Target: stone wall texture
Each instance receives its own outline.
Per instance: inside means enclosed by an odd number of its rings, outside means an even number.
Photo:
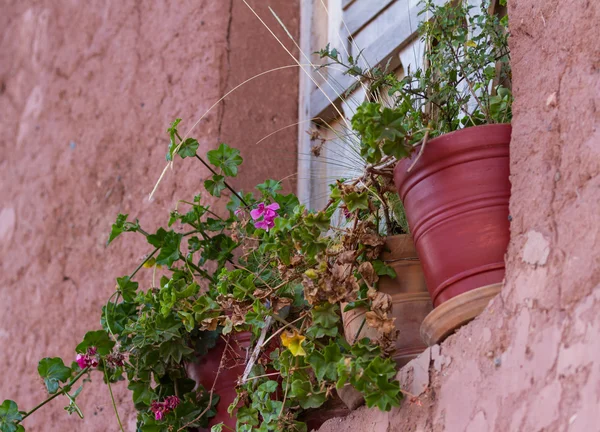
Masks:
[[[110,226],[119,211],[139,220],[148,232],[163,224],[179,199],[186,199],[201,191],[201,181],[207,174],[195,160],[179,161],[166,176],[152,201],[147,198],[164,166],[168,141],[165,130],[175,117],[184,118],[181,129],[186,131],[214,102],[235,85],[261,72],[295,63],[241,0],[154,0],[150,1],[0,0],[0,299],[0,399],[16,399],[21,409],[29,409],[45,397],[44,386],[37,374],[37,362],[43,357],[59,356],[69,361],[86,330],[99,328],[99,310],[115,287],[114,278],[130,273],[142,257],[143,245],[135,236],[121,238],[107,249],[105,245]],[[246,189],[268,178],[285,179],[288,191],[295,187],[297,128],[291,127],[256,145],[262,137],[297,121],[297,68],[289,67],[263,75],[241,88],[210,113],[193,131],[204,153],[222,141],[240,149],[246,161],[235,184]],[[62,409],[66,402],[56,401],[24,422],[28,431],[118,431],[107,388],[96,375],[93,382],[80,397],[86,420],[68,416]],[[294,47],[266,8],[269,4],[297,37],[299,12],[297,0],[249,1],[289,47]],[[135,431],[135,417],[125,385],[115,385],[115,396],[127,431]]]
[[[323,425],[319,432],[361,431],[382,432],[443,432],[541,432],[568,431],[583,432],[600,430],[600,177],[600,46],[597,37],[600,20],[600,3],[594,0],[509,0],[509,8],[515,103],[511,152],[511,240],[506,257],[507,273],[503,291],[489,305],[482,315],[438,346],[434,346],[399,372],[402,384],[414,397],[408,397],[400,408],[386,414],[362,408],[343,419],[332,419]]]

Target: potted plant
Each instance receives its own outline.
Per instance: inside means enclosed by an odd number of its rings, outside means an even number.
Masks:
[[[213,173],[203,184],[208,194],[218,198],[226,188],[232,193],[226,214],[218,214],[204,204],[200,195],[180,203],[170,214],[167,225],[151,232],[124,214],[119,214],[110,232],[108,244],[127,231],[145,237],[147,254],[131,273],[116,279],[116,289],[101,311],[101,329],[88,332],[76,349],[76,360],[68,366],[59,358],[42,358],[38,369],[50,396],[30,411],[21,411],[15,402],[7,399],[0,406],[0,427],[2,431],[23,432],[23,420],[60,396],[68,399],[67,412],[83,415],[76,401],[92,371],[100,371],[112,395],[112,383],[126,379],[138,414],[138,432],[191,431],[209,427],[214,430],[306,431],[306,424],[300,420],[304,411],[320,407],[348,382],[364,395],[367,404],[387,411],[400,403],[401,395],[394,361],[385,355],[386,345],[364,338],[351,345],[343,338],[340,303],[358,300],[362,284],[372,276],[366,273],[340,274],[354,256],[375,257],[361,250],[348,251],[337,267],[329,267],[332,240],[329,234],[333,212],[353,199],[341,194],[333,199],[328,208],[319,212],[307,210],[293,194],[281,194],[279,182],[269,180],[256,187],[256,195],[236,191],[227,180],[236,176],[242,159],[238,151],[223,144],[203,158],[197,154],[198,141],[192,138],[180,139],[177,119],[168,130],[171,141],[166,159],[172,161],[176,157],[197,159]],[[381,239],[370,221],[358,221],[351,234],[380,248]],[[329,268],[343,284],[319,284]],[[144,274],[153,281],[142,286],[139,277]],[[120,430],[124,432],[116,404],[114,408]]]
[[[509,154],[511,105],[509,52],[507,42],[507,17],[500,18],[489,11],[490,5],[486,0],[477,9],[464,1],[453,1],[440,6],[430,0],[424,0],[421,14],[426,15],[418,30],[426,47],[424,67],[409,71],[401,80],[379,69],[371,70],[360,68],[359,59],[342,60],[338,51],[326,49],[320,53],[370,85],[372,97],[360,106],[352,119],[353,129],[360,135],[361,154],[375,169],[395,163],[394,180],[408,220],[435,309],[423,323],[422,335],[429,344],[438,342],[458,327],[476,316],[499,290],[504,276],[504,256],[509,238]],[[376,96],[386,90],[392,101],[387,107]]]

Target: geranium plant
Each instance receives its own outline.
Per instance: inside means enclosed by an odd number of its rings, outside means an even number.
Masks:
[[[168,130],[171,141],[166,159],[172,161],[176,157],[197,159],[213,173],[204,183],[205,191],[216,198],[227,188],[231,193],[226,215],[214,213],[199,195],[188,201],[182,201],[170,214],[166,225],[151,233],[124,214],[119,214],[108,236],[108,245],[125,233],[137,233],[147,240],[146,256],[130,274],[116,277],[116,289],[100,313],[101,329],[88,332],[75,351],[72,363],[66,365],[61,358],[42,358],[37,368],[50,396],[35,408],[25,412],[9,399],[0,406],[0,431],[5,432],[25,431],[23,420],[54,399],[63,396],[68,400],[67,411],[84,417],[76,402],[84,385],[98,370],[112,395],[112,384],[126,379],[138,414],[138,430],[142,432],[187,430],[206,426],[215,413],[219,398],[212,388],[206,388],[189,377],[187,367],[212,351],[219,339],[227,341],[236,333],[252,332],[252,343],[244,361],[245,372],[237,379],[238,398],[230,405],[230,412],[237,417],[237,431],[304,431],[307,426],[297,419],[303,410],[321,406],[340,387],[349,383],[363,394],[368,405],[387,410],[398,405],[402,395],[396,376],[395,363],[386,356],[394,334],[393,323],[385,314],[391,305],[374,290],[378,275],[391,272],[378,258],[384,242],[379,234],[379,215],[387,213],[373,197],[379,195],[383,183],[365,180],[360,184],[340,181],[333,185],[330,202],[323,211],[310,211],[292,194],[282,194],[279,182],[269,180],[257,186],[255,193],[236,191],[227,180],[236,176],[242,160],[239,151],[223,144],[202,158],[197,154],[198,140],[180,138],[177,119]],[[381,341],[346,341],[341,330],[340,303],[370,307],[373,313],[368,323],[382,330]],[[161,276],[149,286],[141,286],[136,278],[143,270]],[[346,224],[332,224],[332,217],[340,212],[345,214]],[[221,423],[212,430],[227,430]],[[117,421],[123,431],[116,404]]]

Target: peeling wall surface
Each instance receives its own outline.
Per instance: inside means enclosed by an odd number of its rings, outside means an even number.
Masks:
[[[438,346],[429,349],[400,372],[402,387],[416,397],[406,399],[400,408],[387,413],[361,408],[344,419],[331,419],[321,427],[320,432],[360,431],[381,432],[403,431],[496,432],[574,431],[587,432],[600,430],[600,102],[600,45],[597,38],[600,20],[600,3],[594,0],[509,0],[509,8],[515,103],[511,149],[511,242],[506,256],[507,270],[505,285],[500,295],[492,301],[482,315]]]
[[[150,232],[165,222],[179,199],[186,199],[201,191],[202,180],[209,173],[195,160],[178,161],[166,176],[151,203],[147,198],[164,166],[168,139],[165,131],[174,118],[181,117],[184,132],[229,89],[261,72],[295,63],[240,0],[133,1],[87,2],[69,0],[23,1],[0,1],[0,299],[0,400],[13,399],[26,411],[45,398],[45,388],[37,374],[37,362],[43,357],[61,356],[68,362],[75,357],[74,348],[87,330],[99,328],[100,309],[113,291],[116,278],[132,272],[144,254],[143,242],[135,236],[121,237],[107,249],[104,243],[118,212],[128,213]],[[269,178],[286,179],[285,186],[290,191],[295,187],[297,127],[288,128],[256,145],[261,138],[297,121],[297,67],[277,70],[250,82],[208,114],[191,135],[199,139],[201,153],[216,147],[220,140],[240,149],[246,161],[234,185],[246,189]],[[99,375],[94,380],[79,397],[86,417],[83,421],[62,411],[67,402],[58,400],[24,421],[28,431],[118,431],[108,392]],[[299,10],[297,0],[249,1],[274,30],[278,25],[266,7],[272,6],[293,35],[297,35]],[[125,385],[115,385],[115,396],[126,430],[135,431],[135,415]],[[282,29],[274,31],[292,47]]]

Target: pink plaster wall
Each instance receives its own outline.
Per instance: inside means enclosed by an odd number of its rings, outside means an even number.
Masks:
[[[586,432],[600,430],[600,63],[598,36],[600,18],[600,2],[593,0],[509,0],[514,93],[516,98],[511,147],[511,240],[507,255],[506,283],[501,293],[480,317],[443,343],[427,351],[399,374],[404,388],[418,397],[388,414],[361,408],[345,419],[332,419],[319,432],[360,431],[513,432],[560,431]]]
[[[2,0],[0,7],[0,299],[0,399],[15,399],[23,410],[31,408],[46,395],[36,371],[38,360],[46,356],[74,357],[74,348],[87,330],[99,328],[99,309],[114,289],[114,278],[131,272],[143,254],[142,244],[130,237],[121,238],[107,249],[104,242],[118,211],[139,218],[146,230],[153,230],[165,221],[178,199],[188,198],[201,190],[201,180],[207,173],[192,161],[178,162],[165,179],[152,203],[146,199],[163,167],[168,140],[164,131],[175,117],[183,117],[185,129],[225,92],[241,81],[268,69],[294,63],[240,0],[124,1],[81,2],[72,0],[20,1]],[[287,129],[257,146],[256,142],[266,135],[297,120],[297,69],[290,68],[259,78],[234,95],[201,123],[194,133],[201,143],[201,152],[215,147],[220,139],[240,149],[247,162],[236,184],[247,188],[268,177],[283,178],[296,173],[296,128]],[[107,389],[98,375],[80,397],[86,418],[83,422],[63,412],[64,401],[56,401],[25,422],[28,431],[117,431]],[[298,32],[298,4],[296,0],[250,1],[273,27],[277,27],[266,6],[273,6],[293,34]],[[135,418],[125,386],[117,385],[116,396],[127,431],[134,431]],[[293,175],[285,184],[290,191],[295,185]]]

